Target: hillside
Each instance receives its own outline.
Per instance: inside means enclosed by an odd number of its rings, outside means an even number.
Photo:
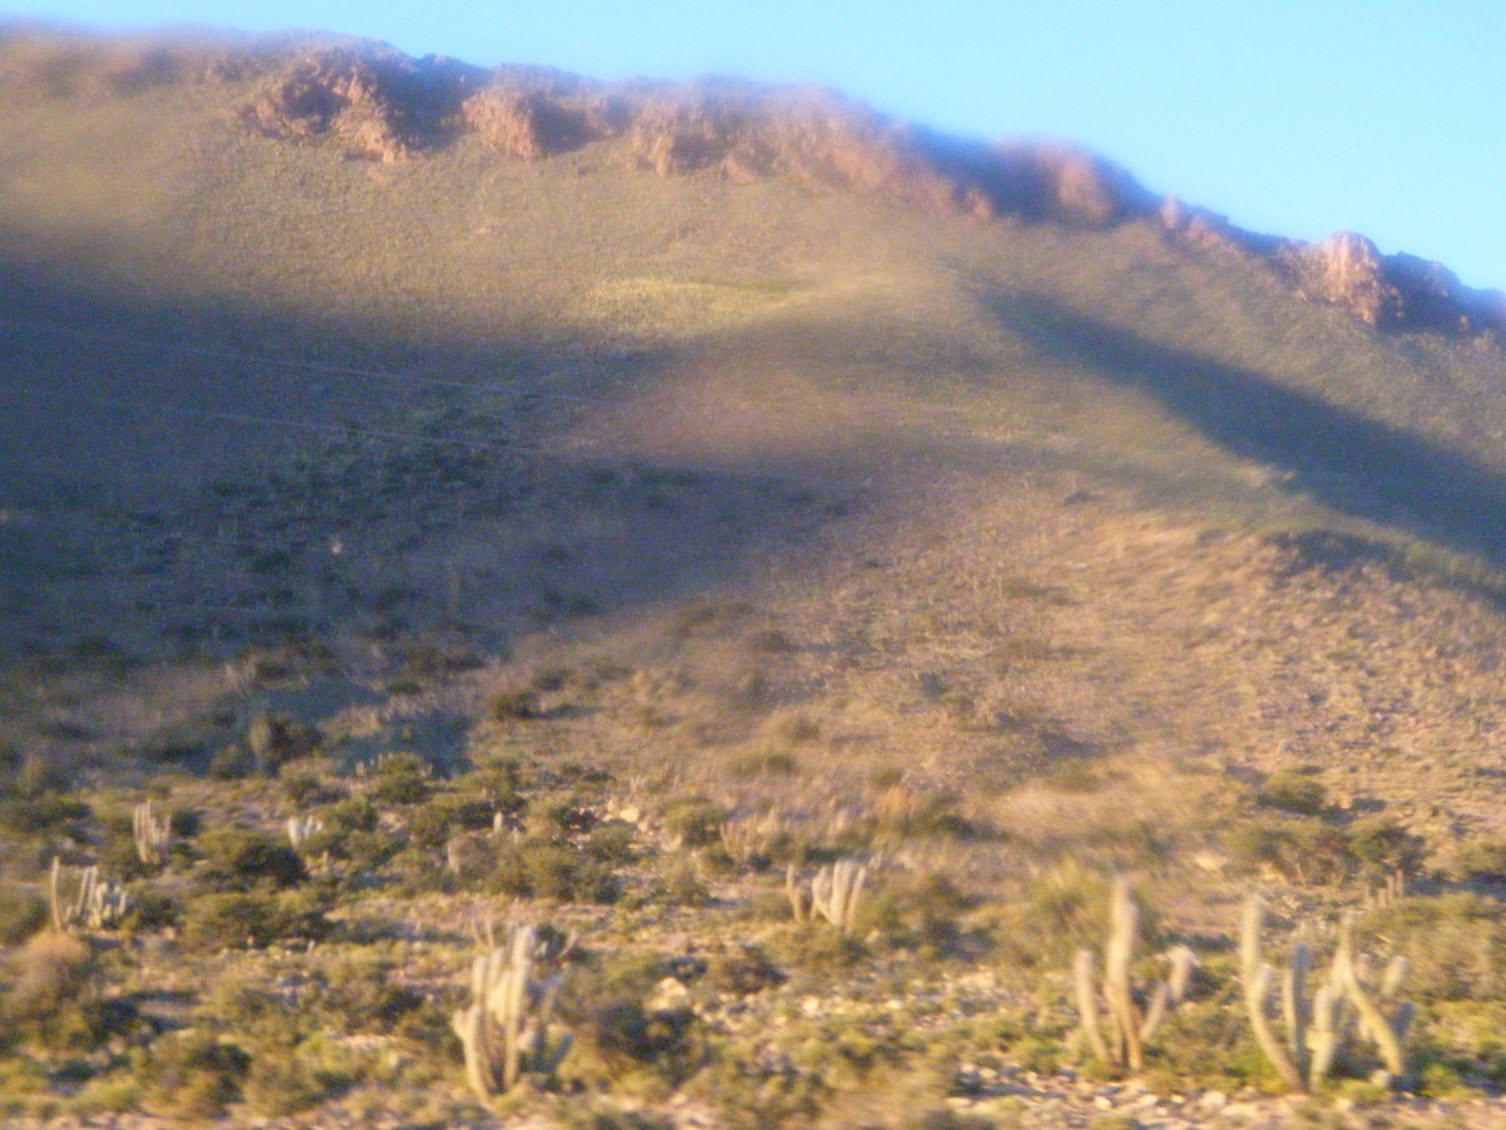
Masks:
[[[1144,1095],[1250,1090],[1250,1119],[1285,1118],[1250,1038],[1227,1020],[1239,899],[1259,888],[1283,926],[1357,906],[1399,869],[1420,894],[1361,923],[1367,946],[1409,951],[1424,999],[1415,1111],[1418,1126],[1496,1116],[1506,945],[1494,901],[1505,878],[1506,368],[1504,299],[1349,234],[1315,246],[1240,231],[1070,147],[972,142],[894,122],[830,93],[719,82],[602,84],[537,68],[483,69],[335,39],[110,44],[21,30],[0,41],[0,658],[0,751],[11,764],[0,829],[6,923],[22,921],[54,855],[131,879],[135,917],[94,944],[105,996],[135,1017],[104,1037],[42,1020],[3,1060],[10,1115],[169,1114],[179,1074],[242,1103],[231,1111],[333,1119],[384,1109],[402,1126],[470,1117],[447,1015],[462,1003],[468,920],[480,901],[579,930],[584,951],[562,1010],[582,1049],[569,1082],[521,1101],[526,1114],[622,1123],[919,1125],[923,1113],[1002,1125],[1085,1125],[1103,1109],[1166,1127],[1211,1121],[1219,1104],[1129,1108]],[[1111,1093],[1071,1040],[1071,948],[1098,935],[1107,875],[1132,874],[1160,939],[1200,950],[1204,989],[1149,1072]],[[874,920],[840,945],[787,921],[782,869],[867,858]],[[226,840],[276,833],[292,814],[324,821],[309,878],[274,894]],[[131,856],[129,808],[148,794],[175,813],[176,854],[153,866]],[[779,828],[744,859],[716,828],[754,828],[772,810]],[[215,1032],[251,1065],[182,1050],[194,1031]],[[411,989],[406,1005],[346,999],[372,979]],[[613,1031],[597,1001],[617,1000],[658,1033]],[[292,982],[298,1025],[266,1022]],[[1358,1053],[1344,1095],[1371,1099]],[[496,815],[512,839],[479,848]]]

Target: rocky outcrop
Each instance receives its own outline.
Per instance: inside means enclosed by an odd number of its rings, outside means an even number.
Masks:
[[[1432,332],[1472,339],[1483,346],[1498,347],[1506,340],[1506,296],[1499,291],[1468,289],[1444,265],[1407,254],[1383,255],[1371,240],[1354,232],[1339,232],[1316,244],[1251,233],[1232,225],[1223,217],[1167,197],[1158,210],[1159,223],[1169,235],[1197,248],[1256,258],[1290,284],[1303,299],[1342,307],[1368,326],[1381,330]]]
[[[1506,297],[1499,292],[1474,290],[1463,286],[1452,272],[1441,264],[1405,254],[1383,256],[1372,241],[1355,233],[1342,231],[1317,244],[1288,244],[1274,258],[1276,267],[1294,282],[1303,297],[1343,307],[1369,326],[1379,329],[1422,331],[1477,338],[1488,344],[1497,344],[1506,334]]]
[[[241,121],[264,135],[302,142],[333,135],[354,156],[390,163],[407,159],[446,138],[468,90],[476,86],[481,70],[434,56],[415,60],[391,49],[372,47],[335,47],[305,53],[280,66],[239,110]]]
[[[906,124],[825,90],[764,87],[737,81],[599,83],[542,68],[500,67],[488,71],[437,57],[411,58],[381,43],[292,37],[188,42],[100,42],[21,30],[0,38],[0,92],[17,101],[59,97],[125,96],[170,83],[218,82],[237,88],[239,120],[262,135],[299,142],[334,141],[352,156],[384,162],[404,162],[471,132],[500,160],[541,161],[602,141],[620,141],[609,157],[662,177],[715,175],[740,184],[777,177],[813,190],[848,192],[938,214],[1108,227],[1136,220],[1155,224],[1171,239],[1198,251],[1257,259],[1308,300],[1334,304],[1377,330],[1420,330],[1467,337],[1491,346],[1506,342],[1506,295],[1466,288],[1445,267],[1407,255],[1385,256],[1365,237],[1343,232],[1315,245],[1249,232],[1208,210],[1153,196],[1122,169],[1087,151],[1061,144],[991,144],[955,138]]]
[[[631,110],[623,99],[602,94],[567,97],[511,82],[486,88],[466,100],[463,111],[466,124],[477,133],[489,148],[506,158],[532,161],[571,151],[593,141],[621,134],[631,120]]]

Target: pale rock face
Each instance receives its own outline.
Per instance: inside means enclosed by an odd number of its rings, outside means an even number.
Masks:
[[[1399,322],[1403,314],[1402,294],[1385,277],[1385,263],[1375,244],[1364,236],[1351,232],[1341,232],[1303,250],[1303,284],[1305,289],[1320,299],[1347,307],[1369,326],[1380,326]]]

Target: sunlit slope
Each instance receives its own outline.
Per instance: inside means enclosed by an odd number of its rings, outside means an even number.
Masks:
[[[131,654],[221,655],[286,635],[390,644],[438,633],[543,665],[556,647],[604,649],[639,667],[641,679],[603,692],[603,712],[569,730],[580,747],[627,759],[645,740],[714,774],[717,757],[780,742],[790,711],[810,714],[819,736],[806,755],[840,768],[903,756],[955,785],[978,773],[1003,786],[1077,753],[1155,765],[1186,757],[1330,759],[1335,750],[1400,749],[1413,756],[1458,756],[1500,712],[1490,674],[1503,634],[1491,589],[1502,558],[1502,357],[1426,336],[1380,336],[1333,308],[1305,303],[1255,263],[1173,242],[1147,222],[1103,230],[932,215],[775,179],[739,185],[708,173],[660,179],[607,140],[541,162],[504,162],[468,135],[417,160],[386,166],[246,132],[230,112],[248,92],[230,84],[20,103],[0,117],[0,243],[7,299],[0,328],[0,458],[6,649],[64,656],[108,644]],[[1494,801],[1460,768],[1460,805],[1484,819]]]

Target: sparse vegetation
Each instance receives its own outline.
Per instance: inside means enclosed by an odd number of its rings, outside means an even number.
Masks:
[[[74,1117],[459,1125],[497,1119],[596,1127],[1160,1125],[1278,1117],[1273,1092],[1311,1090],[1292,1118],[1336,1127],[1414,1119],[1431,1130],[1471,1104],[1495,1118],[1506,1081],[1506,843],[1499,759],[1503,446],[1498,355],[1430,335],[1373,336],[1292,295],[1256,261],[1181,242],[1153,219],[1094,230],[935,216],[776,177],[651,176],[635,166],[680,159],[627,131],[519,165],[481,147],[459,104],[434,106],[420,157],[387,165],[346,159],[360,109],[348,106],[294,147],[245,128],[245,108],[276,95],[285,59],[209,52],[160,82],[152,65],[14,35],[0,42],[7,168],[0,220],[11,413],[0,643],[0,1120],[29,1129]],[[1281,927],[1366,906],[1352,941],[1312,930],[1306,946],[1348,953],[1321,1008],[1296,945],[1271,947],[1294,981],[1288,1018],[1236,952],[1232,904],[1256,887]],[[481,972],[466,996],[476,914],[560,926],[479,938]],[[1366,952],[1405,956],[1411,1021]],[[369,89],[428,67],[387,59]],[[308,87],[338,97],[316,51]]]

